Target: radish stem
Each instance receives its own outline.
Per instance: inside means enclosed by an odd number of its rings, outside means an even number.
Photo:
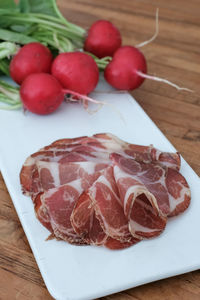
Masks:
[[[159,10],[157,7],[156,12],[156,21],[155,32],[153,36],[148,40],[143,42],[136,45],[135,47],[138,48],[142,47],[150,43],[155,40],[158,35],[159,31],[159,19],[158,21],[159,15]]]
[[[184,90],[190,92],[194,92],[193,90],[183,87],[181,87],[177,85],[166,79],[150,75],[142,73],[141,71],[137,71],[137,74],[142,77],[148,79],[156,81],[165,83],[177,89],[178,90]]]
[[[84,107],[90,114],[95,113],[104,105],[110,106],[113,111],[115,111],[120,118],[123,122],[124,124],[126,123],[124,118],[120,111],[113,105],[109,103],[102,101],[97,100],[87,96],[67,89],[63,89],[63,92],[69,95],[70,97],[67,97],[71,102],[71,99],[70,99],[71,96],[71,95],[76,97],[79,99],[77,100],[82,100],[84,105]],[[93,111],[90,110],[89,111],[87,102],[89,102],[97,104],[100,106],[99,108]],[[72,102],[74,102],[74,100],[72,100]]]

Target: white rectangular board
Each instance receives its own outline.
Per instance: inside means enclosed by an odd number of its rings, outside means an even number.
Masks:
[[[164,232],[157,238],[139,243],[125,250],[113,251],[102,247],[88,246],[74,246],[62,241],[51,240],[45,241],[49,233],[36,219],[31,199],[22,195],[19,180],[19,172],[26,158],[32,153],[58,139],[74,137],[104,132],[109,132],[128,142],[144,145],[152,144],[163,151],[175,151],[174,148],[137,103],[129,94],[98,93],[91,96],[111,104],[119,111],[120,115],[110,106],[106,105],[96,113],[91,115],[79,104],[64,104],[54,113],[47,116],[41,116],[28,113],[24,114],[20,111],[0,111],[0,168],[15,207],[47,287],[52,296],[58,300],[77,300],[92,299],[103,296],[157,280],[198,269],[200,265],[200,236],[199,232],[200,226],[200,179],[186,162],[182,158],[181,172],[185,177],[191,188],[192,198],[191,205],[185,213],[177,217],[170,219]],[[97,89],[107,91],[109,87],[101,82]]]

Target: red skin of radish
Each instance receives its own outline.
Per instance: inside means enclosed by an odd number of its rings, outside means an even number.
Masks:
[[[139,87],[143,83],[144,79],[136,73],[140,71],[145,74],[147,73],[147,67],[146,60],[144,56],[141,51],[134,47],[130,46],[123,46],[118,49],[115,53],[111,62],[107,66],[104,72],[104,76],[107,82],[112,86],[117,89],[122,90],[133,90]]]
[[[21,100],[25,108],[30,111],[37,114],[43,115],[50,114],[58,108],[62,102],[64,98],[64,93],[60,84],[52,75],[45,73],[38,73],[36,74],[32,74],[27,77],[23,82],[20,88],[20,92]]]
[[[57,56],[53,62],[51,70],[52,75],[56,77],[57,79],[62,85],[65,88],[84,95],[87,95],[94,90],[98,82],[99,76],[99,71],[96,63],[92,57],[87,54],[80,52],[71,52],[67,53],[62,53]]]
[[[84,50],[92,53],[98,57],[101,58],[108,56],[113,56],[114,52],[120,47],[122,42],[120,33],[118,29],[109,21],[105,20],[98,20],[91,26],[88,32],[88,34],[85,40],[84,46]]]
[[[24,45],[13,58],[10,64],[10,75],[11,77],[16,83],[21,84],[26,77],[31,74],[44,72],[45,73],[50,73],[52,60],[53,60],[53,57],[49,49],[45,46],[38,42],[35,42]]]

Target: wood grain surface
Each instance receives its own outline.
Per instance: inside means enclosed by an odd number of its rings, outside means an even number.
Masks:
[[[62,12],[69,20],[86,28],[94,21],[101,18],[108,19],[116,24],[123,34],[123,44],[135,45],[151,37],[154,31],[156,7],[160,8],[159,17],[160,33],[155,41],[142,49],[147,59],[149,74],[155,75],[166,78],[182,86],[192,89],[195,93],[179,92],[171,87],[161,83],[146,80],[142,86],[132,94],[147,113],[196,172],[200,176],[200,16],[200,0],[105,0],[73,0],[69,1],[59,0],[59,5]],[[24,300],[32,299],[36,300],[43,299],[47,300],[52,298],[47,291],[24,233],[3,180],[0,175],[0,299],[5,300],[19,299]],[[200,300],[200,271],[190,273],[152,283],[120,293],[102,298],[106,300],[131,300],[136,299],[145,300],[149,299],[158,300],[162,299],[171,300],[190,300]]]

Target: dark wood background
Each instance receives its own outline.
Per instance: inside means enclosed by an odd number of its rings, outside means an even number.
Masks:
[[[111,0],[73,0],[69,1],[59,0],[59,5],[62,12],[69,20],[86,28],[94,21],[101,18],[110,20],[121,30],[124,44],[135,45],[148,39],[153,34],[155,25],[155,8],[160,7],[159,17],[160,33],[155,41],[142,49],[147,59],[149,74],[155,75],[166,78],[180,85],[194,90],[194,93],[180,92],[171,87],[161,83],[146,80],[142,86],[132,94],[147,113],[197,173],[200,176],[200,0]],[[0,177],[0,299],[5,300],[19,299],[24,300],[32,299],[36,300],[43,299],[52,299],[45,286],[16,213],[2,177]],[[187,274],[149,284],[104,298],[102,299],[125,300],[146,300],[150,299],[157,300],[163,299],[177,300],[200,299],[200,272],[196,271]]]

